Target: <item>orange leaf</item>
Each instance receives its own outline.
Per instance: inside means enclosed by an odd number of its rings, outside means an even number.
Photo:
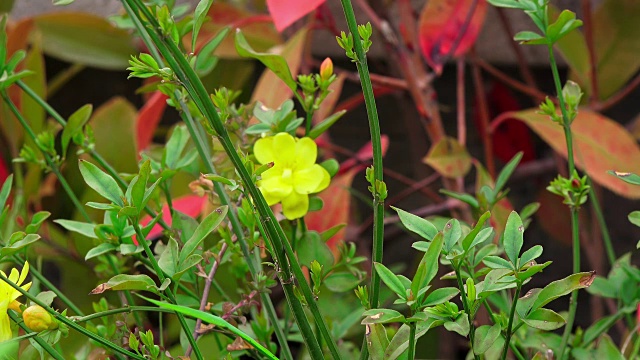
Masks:
[[[267,6],[272,17],[277,30],[281,32],[286,28],[315,9],[326,1],[324,0],[266,0]]]
[[[421,12],[419,23],[419,39],[423,54],[428,63],[437,73],[441,73],[443,64],[450,58],[464,54],[474,43],[483,25],[486,13],[487,5],[486,0],[429,0]]]
[[[640,199],[640,188],[622,181],[606,173],[609,169],[624,172],[640,173],[640,148],[632,136],[623,126],[600,114],[582,108],[571,126],[574,143],[576,165],[590,176],[593,180],[616,193],[629,198]],[[497,118],[492,125],[493,129],[508,118],[515,118],[524,122],[557,152],[566,158],[567,152],[563,128],[559,125],[550,120],[548,116],[538,114],[536,108],[524,111],[504,113]]]
[[[145,149],[151,142],[156,129],[164,113],[167,104],[166,101],[168,97],[159,91],[156,91],[139,111],[136,121],[136,132],[138,151],[139,152]]]

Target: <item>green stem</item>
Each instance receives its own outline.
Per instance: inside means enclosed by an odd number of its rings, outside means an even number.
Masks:
[[[599,225],[601,231],[604,244],[607,256],[610,266],[613,266],[616,260],[615,250],[614,250],[606,221],[604,217],[600,203],[591,180],[589,178],[589,197]]]
[[[460,267],[454,267],[456,277],[462,300],[463,307],[468,318],[470,328],[469,332],[470,346],[471,351],[474,355],[474,359],[479,360],[480,358],[473,350],[475,339],[475,326],[473,320],[471,316],[471,310],[468,301],[467,295],[465,291],[464,286],[460,272]]]
[[[350,0],[341,0],[343,10],[349,31],[353,36],[355,52],[357,57],[356,64],[360,79],[368,117],[373,154],[374,179],[375,183],[383,181],[383,172],[382,151],[380,131],[377,109],[369,72],[368,68],[366,54],[357,27],[357,22],[353,8]],[[384,201],[375,190],[374,184],[374,198],[373,202],[374,208],[373,240],[372,251],[372,263],[370,287],[370,295],[369,302],[373,308],[378,307],[380,292],[380,280],[379,276],[372,265],[377,262],[382,262],[383,254],[384,228]],[[364,339],[361,349],[361,359],[367,358],[368,354],[368,348]]]
[[[148,312],[155,312],[174,313],[174,311],[168,309],[150,306],[129,306],[121,308],[112,309],[88,315],[87,316],[77,317],[73,319],[76,323],[80,323],[90,321],[99,318],[118,314],[125,313]]]
[[[311,109],[312,110],[307,111],[306,115],[305,130],[305,136],[308,136],[311,130],[313,115],[314,111]]]
[[[141,243],[153,269],[158,277],[160,284],[164,282],[166,278],[155,257],[151,249],[150,248],[145,236],[143,235],[138,223],[138,219],[132,219],[134,230],[139,240],[139,243]],[[175,312],[175,313],[188,340],[198,360],[203,360],[203,357],[187,324],[184,317],[181,313]],[[174,293],[169,286],[165,291],[168,299],[174,304],[178,305]]]
[[[133,9],[133,15],[139,20],[143,18],[151,24],[148,34],[161,53],[196,105],[201,111],[216,133],[220,143],[238,172],[246,189],[252,197],[259,212],[263,223],[268,234],[268,240],[272,241],[272,249],[284,249],[285,257],[280,251],[276,251],[277,261],[282,268],[283,287],[287,300],[292,307],[305,342],[313,359],[319,359],[324,358],[322,352],[305,316],[300,302],[295,295],[289,271],[292,270],[294,276],[314,318],[318,324],[332,354],[336,360],[340,358],[336,343],[331,336],[316,303],[315,299],[293,252],[280,225],[258,189],[253,182],[253,179],[245,167],[230,138],[204,86],[191,67],[183,54],[176,44],[156,32],[160,27],[156,20],[146,7],[138,0],[122,0],[126,8]],[[291,269],[285,264],[290,263]]]
[[[409,325],[410,329],[409,341],[408,356],[408,360],[414,360],[415,356],[416,336],[416,323],[412,321]]]
[[[512,335],[513,327],[513,323],[515,316],[517,303],[519,298],[522,284],[519,280],[517,284],[516,292],[515,292],[509,317],[508,325],[506,331],[505,343],[503,349],[501,359],[504,360],[506,359]]]
[[[117,267],[112,254],[106,254],[105,256],[114,274],[115,275],[119,274],[119,270]],[[124,295],[127,302],[130,307],[135,303],[130,291],[124,291]],[[140,329],[144,329],[144,324],[139,314],[134,312],[134,319],[137,325]]]
[[[144,358],[127,350],[100,336],[91,332],[88,330],[77,324],[65,316],[60,314],[10,280],[4,274],[0,272],[0,279],[34,303],[40,306],[62,323],[99,343],[105,347],[110,349],[117,353],[119,353],[134,359],[141,360],[145,360]]]
[[[494,324],[498,324],[498,320],[496,318],[494,313],[493,312],[486,299],[483,299],[483,304],[487,311],[491,319]],[[509,345],[512,351],[518,360],[525,360],[524,356],[523,356],[514,343],[509,342]],[[501,331],[501,335],[503,339],[506,339],[505,335]],[[511,331],[515,333],[515,329]]]
[[[48,82],[47,87],[47,97],[50,98],[66,84],[70,80],[76,75],[86,68],[86,65],[75,63],[77,64],[73,64],[64,70],[60,72],[52,79]]]
[[[39,334],[30,330],[19,317],[15,315],[13,311],[8,311],[7,313],[11,320],[15,322],[26,334],[23,336],[17,337],[8,341],[18,341],[31,338],[39,345],[43,348],[43,350],[49,354],[53,358],[57,360],[64,360],[63,356],[49,344],[43,339],[38,336]]]
[[[557,95],[563,119],[563,125],[567,150],[567,154],[569,177],[573,177],[575,170],[575,166],[571,126],[570,120],[567,111],[561,85],[559,73],[553,50],[553,45],[549,43],[548,47],[550,63]],[[571,211],[573,268],[573,273],[578,273],[580,270],[580,242],[579,225],[578,206],[572,206]],[[569,337],[572,331],[577,309],[578,294],[578,290],[574,290],[571,295],[568,319],[563,334],[560,350],[560,359],[565,359],[565,349],[568,343]]]

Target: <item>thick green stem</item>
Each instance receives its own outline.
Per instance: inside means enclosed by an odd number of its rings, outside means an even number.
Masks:
[[[323,358],[321,350],[310,328],[299,301],[296,297],[290,282],[291,277],[286,276],[292,270],[294,276],[314,318],[318,324],[322,335],[325,339],[334,358],[340,358],[335,342],[331,336],[316,303],[315,299],[293,252],[280,225],[250,176],[234,146],[204,86],[191,67],[177,45],[157,32],[160,27],[156,20],[146,7],[138,0],[122,0],[126,8],[131,7],[135,17],[149,22],[151,26],[148,34],[159,51],[182,84],[195,104],[200,110],[216,133],[221,144],[242,179],[244,186],[254,201],[266,230],[273,249],[284,249],[285,256],[279,251],[274,252],[276,259],[282,270],[283,287],[289,304],[294,308],[294,313],[312,358]]]
[[[10,280],[2,273],[0,273],[0,279],[34,303],[45,309],[49,313],[59,321],[71,328],[92,339],[115,352],[129,357],[133,359],[141,360],[145,360],[144,358],[127,350],[100,336],[91,332],[88,330],[77,324],[65,316],[60,314]]]
[[[409,325],[410,329],[409,341],[408,356],[408,360],[414,360],[415,358],[416,333],[416,323],[412,321]]]
[[[522,285],[522,283],[518,281],[517,284],[516,292],[515,292],[509,317],[508,325],[506,331],[505,342],[502,353],[501,359],[504,360],[506,359],[512,334],[513,328],[513,323],[515,316],[517,303],[519,298]]]
[[[132,219],[132,223],[136,234],[152,266],[152,267],[159,279],[160,283],[163,283],[166,279],[164,273],[160,267],[149,245],[138,224],[138,219]],[[193,349],[198,360],[203,360],[203,357],[187,324],[184,317],[181,313],[175,312],[175,313],[188,340]],[[178,305],[174,294],[170,287],[166,288],[165,293],[169,299],[174,304]]]
[[[567,155],[569,175],[571,178],[575,171],[575,165],[571,127],[571,120],[568,115],[564,98],[557,65],[554,55],[553,49],[553,45],[548,46],[550,65],[551,67],[558,99],[563,119],[563,125],[567,150]],[[580,270],[580,243],[578,206],[571,206],[571,214],[573,257],[573,272],[577,274]],[[565,353],[565,349],[568,343],[569,337],[572,331],[577,309],[578,294],[578,290],[574,290],[571,294],[569,313],[563,335],[559,356],[562,360],[566,357]]]

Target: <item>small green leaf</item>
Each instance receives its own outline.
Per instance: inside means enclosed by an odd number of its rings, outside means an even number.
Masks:
[[[476,224],[469,234],[466,236],[462,242],[462,246],[466,253],[471,247],[471,243],[473,243],[479,233],[484,227],[484,225],[491,215],[492,214],[488,211],[481,216]]]
[[[333,292],[345,292],[349,291],[353,289],[360,284],[361,280],[356,277],[356,276],[349,272],[333,272],[328,276],[324,279],[323,283],[327,288]]]
[[[87,260],[112,251],[118,248],[118,246],[114,244],[110,243],[103,243],[89,250],[85,256],[85,260]]]
[[[328,229],[321,233],[321,237],[322,241],[326,242],[339,232],[341,230],[346,227],[346,224],[339,224],[335,226],[334,226],[329,229]]]
[[[406,300],[406,289],[399,278],[385,266],[381,263],[374,262],[374,267],[383,282],[394,292],[398,295],[401,299]]]
[[[604,334],[600,339],[597,350],[595,356],[596,359],[619,360],[624,360],[625,358],[618,348],[608,335]]]
[[[508,261],[498,256],[488,256],[484,258],[483,262],[486,266],[491,268],[494,269],[512,269],[513,267]]]
[[[268,53],[259,53],[253,50],[246,40],[240,29],[237,29],[235,40],[235,46],[239,56],[253,58],[259,60],[277,76],[293,91],[295,91],[297,87],[297,83],[293,77],[286,61],[282,56]]]
[[[438,232],[437,228],[433,224],[427,220],[407,212],[398,208],[392,207],[397,213],[403,225],[409,230],[417,234],[427,240],[431,241],[435,237]]]
[[[624,172],[612,171],[608,171],[609,174],[613,175],[626,182],[635,185],[640,185],[640,176],[636,174],[632,173]]]
[[[28,234],[20,240],[11,243],[11,245],[0,248],[0,258],[2,258],[17,252],[40,239],[40,236],[36,234]]]
[[[13,179],[13,174],[10,174],[6,179],[1,189],[0,190],[0,214],[4,209],[11,190]]]
[[[470,326],[467,314],[463,313],[454,321],[444,322],[444,327],[449,331],[453,331],[465,337],[467,336],[470,330]]]
[[[514,266],[514,270],[518,264],[518,259],[523,243],[524,226],[520,217],[515,211],[512,211],[508,218],[503,237],[503,245],[508,258]]]
[[[628,220],[633,224],[640,227],[640,211],[637,210],[632,212],[628,215]]]
[[[225,218],[228,210],[228,206],[222,206],[213,211],[202,221],[193,234],[185,243],[181,252],[180,253],[179,262],[182,263],[189,256],[194,253],[197,248],[204,239],[208,235],[220,225]]]
[[[444,239],[444,249],[448,254],[458,241],[462,235],[462,230],[459,221],[455,219],[451,219],[446,223],[443,231]]]
[[[385,352],[389,346],[389,341],[387,336],[387,332],[382,324],[366,324],[365,327],[365,332],[366,342],[370,357],[371,360],[385,360]]]
[[[299,241],[297,251],[300,264],[309,267],[312,261],[317,260],[323,267],[328,268],[334,264],[334,258],[330,248],[328,246],[322,239],[318,233],[314,231],[307,231],[304,238]]]
[[[534,246],[523,253],[520,259],[520,265],[521,267],[526,265],[533,260],[537,259],[538,257],[542,255],[543,251],[543,247],[540,245],[536,245]]]
[[[178,266],[179,262],[178,262],[182,254],[179,253],[178,244],[176,240],[172,236],[168,243],[165,247],[163,252],[162,252],[158,261],[158,264],[163,271],[170,277],[171,277],[178,272],[179,268]]]
[[[536,45],[545,44],[547,43],[547,39],[540,35],[534,32],[530,31],[522,31],[515,34],[514,39],[522,44]]]
[[[523,318],[522,321],[528,325],[534,328],[546,331],[551,331],[559,328],[563,326],[566,322],[564,318],[555,312],[551,310],[543,308],[540,308],[536,310],[529,313],[526,318]]]
[[[331,115],[313,127],[307,136],[313,139],[315,139],[325,132],[343,116],[346,112],[346,110],[341,110]]]
[[[552,282],[545,287],[544,289],[536,291],[531,291],[525,295],[522,299],[530,303],[530,309],[523,307],[518,312],[522,315],[526,311],[534,311],[554,300],[570,293],[574,290],[589,287],[595,278],[595,272],[583,272],[579,273],[573,274],[563,279]]]
[[[132,181],[131,185],[131,202],[133,206],[137,208],[139,213],[144,207],[144,201],[146,189],[147,184],[151,170],[150,160],[146,160],[140,167],[139,173],[137,177]]]
[[[150,291],[158,294],[158,291],[155,282],[148,275],[136,275],[120,274],[113,277],[106,283],[101,284],[89,293],[93,295],[102,293],[107,290],[137,290]]]
[[[524,152],[519,152],[506,164],[498,176],[496,180],[494,191],[494,195],[498,196],[496,195],[501,191],[517,166],[521,160]]]
[[[183,262],[179,264],[179,269],[172,277],[172,279],[176,282],[178,282],[183,274],[190,269],[200,263],[203,259],[202,255],[197,254],[193,254],[188,257]]]
[[[389,323],[404,322],[405,318],[400,312],[390,309],[371,309],[363,313],[364,318],[361,323],[362,325],[371,324],[380,324]]]
[[[39,229],[41,225],[51,214],[50,212],[46,211],[40,211],[33,215],[33,216],[29,225],[25,228],[25,232],[30,234],[31,233],[36,233]]]
[[[517,1],[515,0],[487,0],[490,4],[496,7],[510,8],[519,9],[523,9],[522,5]]]
[[[438,260],[443,246],[444,238],[442,233],[438,233],[434,238],[427,251],[424,255],[420,263],[419,270],[421,266],[424,269],[421,273],[417,272],[412,282],[411,287],[414,296],[418,296],[421,290],[427,286],[433,279],[436,275],[438,270]]]
[[[401,326],[389,344],[386,351],[381,359],[388,360],[403,359],[401,355],[405,354],[409,344],[410,328],[406,324]],[[430,318],[425,321],[418,322],[416,325],[416,333],[415,338],[416,340],[423,336],[431,329],[442,324],[443,322],[433,318]]]
[[[191,51],[195,52],[196,47],[196,43],[199,32],[207,17],[210,8],[214,0],[200,0],[195,10],[194,15],[194,22],[192,32],[192,42]]]
[[[63,129],[61,137],[62,155],[64,157],[66,157],[67,149],[70,142],[73,137],[79,133],[81,133],[84,126],[87,122],[91,116],[93,108],[91,104],[87,104],[82,107],[73,113],[69,118],[66,125]]]
[[[82,175],[85,181],[88,185],[102,196],[121,207],[124,206],[123,199],[124,195],[117,183],[112,177],[101,170],[93,164],[80,159],[79,166]]]
[[[87,237],[96,239],[98,238],[95,234],[94,230],[96,225],[91,223],[87,223],[71,220],[57,219],[52,221],[58,224],[67,230],[78,233]]]
[[[500,335],[501,330],[501,326],[498,324],[494,324],[493,326],[485,325],[478,327],[475,332],[475,336],[473,349],[475,354],[478,355],[484,354],[493,344],[497,340]]]
[[[424,300],[421,304],[421,307],[425,307],[437,305],[448,301],[454,297],[459,293],[459,289],[451,287],[445,287],[443,288],[439,288],[431,292]]]
[[[477,209],[479,207],[479,203],[477,199],[476,199],[472,196],[468,194],[455,192],[444,189],[440,189],[440,193],[442,193],[450,197],[461,201],[468,204],[472,207]]]
[[[163,156],[162,162],[165,167],[169,169],[177,169],[176,165],[180,158],[184,149],[190,138],[189,134],[187,131],[186,126],[180,125],[174,128],[169,139],[166,144],[165,149]]]

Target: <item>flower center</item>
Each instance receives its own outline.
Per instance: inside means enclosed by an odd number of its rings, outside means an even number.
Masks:
[[[288,168],[283,169],[282,178],[284,180],[290,180],[292,177],[292,169]]]

